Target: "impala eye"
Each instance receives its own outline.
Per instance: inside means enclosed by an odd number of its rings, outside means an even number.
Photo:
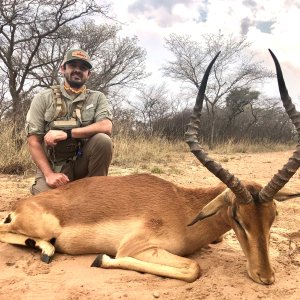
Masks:
[[[237,218],[233,218],[233,219],[237,225],[241,228],[243,228],[243,227]]]
[[[232,207],[231,212],[231,216],[235,223],[241,228],[243,228],[243,227],[239,221],[237,215],[237,206],[235,205],[233,206]]]

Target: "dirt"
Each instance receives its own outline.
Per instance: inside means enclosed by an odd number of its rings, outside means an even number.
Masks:
[[[153,275],[137,273],[133,271],[100,269],[89,267],[96,255],[70,256],[56,253],[54,260],[49,264],[41,263],[39,251],[20,246],[16,246],[0,243],[0,299],[53,299],[57,300],[64,299],[76,300],[81,299],[169,299],[300,299],[300,198],[281,203],[277,203],[279,214],[272,228],[270,257],[277,276],[274,285],[264,286],[253,282],[246,273],[245,258],[233,232],[228,232],[222,243],[211,245],[190,256],[199,263],[202,269],[202,276],[193,283],[188,283],[177,280],[157,277]],[[213,157],[218,159],[224,166],[241,179],[252,179],[266,183],[288,159],[292,152],[286,152],[251,154],[217,155]],[[179,160],[156,166],[156,170],[161,170],[157,175],[180,185],[189,186],[210,185],[219,182],[190,155],[191,154],[177,155]],[[33,179],[15,176],[2,176],[0,178],[0,218],[4,217],[14,203],[20,199],[29,195],[28,188]],[[300,191],[300,172],[298,171],[287,185]],[[110,173],[123,175],[137,171],[119,168],[112,166]]]

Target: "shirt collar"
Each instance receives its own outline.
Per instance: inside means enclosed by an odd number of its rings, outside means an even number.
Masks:
[[[86,90],[80,94],[78,95],[72,95],[68,94],[64,87],[64,82],[61,82],[60,85],[60,89],[62,93],[63,96],[68,99],[72,101],[73,102],[77,102],[82,101],[86,99],[87,91],[88,90]]]

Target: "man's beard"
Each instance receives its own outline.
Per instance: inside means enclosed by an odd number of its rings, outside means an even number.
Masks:
[[[85,81],[81,81],[81,82],[71,80],[72,73],[70,76],[66,76],[65,79],[71,88],[79,89],[80,88],[85,84]]]

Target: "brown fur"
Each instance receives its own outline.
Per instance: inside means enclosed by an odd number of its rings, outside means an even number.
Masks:
[[[103,253],[117,257],[116,261],[108,259],[103,261],[103,267],[117,267],[138,270],[143,267],[145,272],[191,281],[195,280],[200,274],[199,266],[192,261],[182,257],[193,253],[202,247],[216,240],[229,229],[234,228],[251,268],[260,270],[261,264],[266,270],[264,277],[272,276],[268,253],[269,230],[274,218],[273,204],[262,204],[253,202],[248,205],[238,205],[235,199],[235,195],[222,184],[211,187],[193,189],[181,187],[152,175],[141,174],[119,177],[92,177],[76,181],[59,188],[19,201],[10,216],[0,227],[0,240],[11,243],[25,244],[28,238],[33,239],[46,255],[53,256],[53,246],[46,241],[56,239],[55,247],[57,251],[70,254]],[[187,226],[204,207],[220,195],[222,206],[210,216],[192,226]],[[244,183],[254,196],[262,187],[252,182]],[[233,213],[245,229],[241,230],[232,217]],[[226,201],[222,200],[226,192]],[[249,275],[256,280],[256,275]]]

